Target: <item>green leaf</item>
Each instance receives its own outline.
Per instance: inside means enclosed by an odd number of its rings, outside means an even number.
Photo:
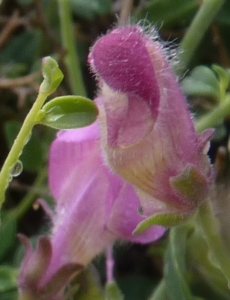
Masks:
[[[89,0],[71,0],[71,5],[73,12],[77,14],[79,16],[89,21],[92,21],[97,17],[101,15],[105,15],[110,13],[112,9],[112,1],[110,0],[93,0],[95,1]]]
[[[206,295],[206,299],[214,299],[212,300],[221,299],[230,299],[228,284],[226,279],[223,275],[219,268],[214,265],[209,252],[209,248],[203,236],[203,232],[199,230],[195,230],[189,237],[187,245],[188,249],[188,256],[189,262],[193,267],[199,275],[194,277],[193,281],[193,287],[194,285],[196,290],[201,291],[202,295]]]
[[[195,68],[194,68],[190,75],[188,76],[182,81],[181,86],[182,89],[185,94],[191,96],[206,96],[215,98],[219,98],[220,96],[220,90],[219,83],[218,79],[213,71],[209,68],[205,66],[199,66]]]
[[[155,215],[150,217],[139,223],[133,232],[133,234],[139,234],[141,233],[147,229],[152,226],[159,225],[167,227],[170,227],[178,225],[186,221],[188,217],[186,215],[180,214],[158,214],[160,215]]]
[[[57,88],[63,79],[64,76],[57,63],[53,58],[49,57],[45,57],[42,61],[42,72],[44,79],[40,87],[40,92],[50,94],[54,92]]]
[[[69,129],[83,127],[89,125],[95,121],[97,117],[98,113],[97,107],[94,102],[86,98],[79,96],[61,96],[63,97],[58,97],[51,100],[46,104],[43,107],[39,112],[37,116],[36,122],[58,129]]]
[[[124,300],[124,298],[115,281],[111,281],[106,284],[105,293],[105,300]]]
[[[166,252],[164,273],[165,275],[165,281],[166,289],[169,300],[193,300],[195,299],[191,293],[187,280],[186,275],[187,275],[186,270],[186,248],[187,238],[190,231],[190,227],[181,226],[173,228],[170,232],[170,236],[168,248]]]
[[[1,293],[9,291],[17,288],[17,283],[18,269],[7,266],[1,266],[0,269],[0,297],[2,300]]]
[[[36,133],[36,131],[34,131],[30,139],[23,149],[23,153],[20,157],[24,169],[31,172],[35,172],[40,168],[43,161],[43,156],[42,145],[41,140]],[[7,121],[4,126],[5,134],[7,142],[9,148],[11,148],[16,137],[22,125],[20,122],[14,121]]]
[[[220,100],[224,100],[225,99],[226,91],[229,85],[230,77],[227,71],[223,68],[217,65],[212,65],[212,69],[217,73],[219,80],[220,98]]]

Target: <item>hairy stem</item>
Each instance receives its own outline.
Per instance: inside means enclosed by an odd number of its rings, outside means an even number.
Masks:
[[[40,92],[35,102],[30,111],[26,117],[18,135],[14,142],[14,143],[4,163],[0,173],[0,207],[4,201],[5,197],[5,191],[12,177],[11,173],[13,168],[17,162],[21,154],[24,147],[28,141],[33,127],[35,124],[35,117],[45,101],[49,93],[44,93]]]

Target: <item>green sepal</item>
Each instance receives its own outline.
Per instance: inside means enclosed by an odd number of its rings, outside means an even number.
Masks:
[[[207,191],[207,183],[205,177],[200,173],[195,165],[189,164],[188,164],[182,172],[178,175],[170,178],[170,183],[174,190],[186,199],[190,201],[191,201],[191,205],[195,206],[201,201],[205,198]]]
[[[105,289],[105,299],[108,300],[124,300],[124,297],[120,290],[115,281],[111,281],[107,283]]]
[[[40,91],[41,93],[45,93],[49,95],[53,93],[57,88],[60,84],[63,79],[64,76],[57,63],[53,58],[49,57],[45,57],[42,61],[42,74],[44,78],[44,79],[40,86]]]
[[[82,127],[89,125],[95,121],[97,117],[98,113],[98,109],[94,102],[84,97],[78,96],[62,96],[53,99],[46,103],[39,112],[36,117],[36,123],[40,123],[56,129],[70,129]]]
[[[188,217],[187,215],[179,214],[174,214],[168,213],[170,214],[164,214],[154,215],[150,217],[139,223],[135,229],[134,230],[132,234],[137,235],[135,234],[140,234],[149,228],[149,227],[159,225],[166,227],[172,227],[178,225],[182,223],[188,219]]]

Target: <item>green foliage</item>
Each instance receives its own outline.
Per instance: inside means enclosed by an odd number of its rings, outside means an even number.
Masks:
[[[189,75],[190,76],[186,76],[181,85],[183,91],[186,95],[193,96],[200,96],[213,97],[214,99],[218,99],[220,95],[218,78],[216,76],[213,70],[205,66],[198,66],[193,69]]]
[[[87,0],[71,0],[71,5],[74,13],[79,16],[86,20],[91,21],[95,20],[95,18],[99,16],[108,14],[111,12],[112,2],[111,0],[93,0],[95,1]]]
[[[219,81],[219,91],[220,97],[219,95],[220,101],[224,101],[224,100],[226,96],[226,92],[229,85],[230,78],[230,74],[223,68],[217,65],[212,65],[212,68],[216,73],[218,77]]]
[[[169,245],[166,253],[164,274],[165,276],[165,282],[167,294],[169,300],[176,300],[180,299],[187,300],[198,300],[199,298],[193,296],[190,290],[188,277],[188,273],[186,268],[187,264],[186,259],[186,251],[187,239],[190,229],[189,227],[176,227],[171,230]],[[180,247],[177,246],[180,245]]]
[[[18,295],[16,287],[14,287],[16,288],[12,291],[0,293],[1,300],[13,300],[17,299],[17,295]]]
[[[83,127],[89,125],[95,121],[98,114],[98,110],[95,104],[90,100],[86,98],[79,96],[61,96],[63,97],[58,97],[51,100],[46,104],[42,108],[37,116],[36,122],[45,125],[58,129],[69,129]]]
[[[58,14],[58,1],[54,0],[33,1],[29,0],[17,0],[15,1],[3,1],[1,8],[0,59],[0,112],[1,162],[3,161],[22,125],[20,120],[24,119],[32,102],[36,99],[39,85],[37,78],[28,82],[12,85],[8,88],[2,88],[1,81],[15,79],[19,82],[24,79],[20,76],[30,76],[32,72],[40,70],[40,62],[43,57],[49,55],[56,58],[65,74],[65,79],[62,83],[63,75],[56,62],[51,58],[43,60],[43,73],[44,79],[40,91],[47,95],[55,92],[54,98],[45,104],[38,113],[36,122],[58,129],[76,128],[89,125],[96,119],[98,112],[93,102],[79,96],[62,96],[70,94],[70,88],[68,84],[69,72],[65,65],[65,59],[69,49],[61,43],[60,18]],[[101,282],[98,274],[92,270],[83,272],[73,284],[73,291],[68,300],[116,300],[120,299],[131,300],[198,300],[197,294],[207,300],[230,300],[229,290],[222,272],[213,265],[210,259],[207,245],[201,236],[180,225],[171,230],[165,261],[164,278],[161,282],[163,264],[159,252],[152,255],[148,267],[143,267],[143,262],[149,255],[149,246],[135,246],[124,259],[116,258],[114,275],[119,285],[108,283],[104,290],[101,283],[105,282],[105,265],[100,272]],[[23,245],[18,246],[15,236],[18,230],[28,235],[33,235],[32,240],[37,240],[44,218],[37,217],[31,218],[26,213],[31,204],[20,213],[20,219],[11,217],[26,197],[43,197],[48,189],[44,178],[39,186],[31,184],[34,178],[45,164],[51,142],[55,131],[46,127],[36,126],[20,158],[26,171],[33,172],[32,176],[23,173],[23,184],[18,180],[19,188],[27,186],[23,193],[10,187],[6,202],[7,214],[3,213],[0,229],[0,294],[0,300],[17,300],[17,280],[18,270],[24,255]],[[223,7],[215,18],[214,24],[193,56],[189,65],[190,69],[185,71],[181,85],[183,91],[188,97],[196,117],[202,117],[204,113],[211,111],[226,100],[229,92],[229,83],[230,73],[229,69],[230,45],[229,31],[230,21],[230,2],[226,0]],[[88,95],[95,95],[87,69],[88,48],[97,37],[111,29],[117,21],[120,11],[119,3],[126,1],[98,0],[70,0],[73,29],[73,41],[80,54],[80,65],[83,69]],[[203,1],[193,0],[152,0],[148,1],[134,1],[133,18],[138,22],[159,28],[161,38],[166,41],[172,41],[173,47],[178,44],[188,30],[192,20]],[[187,217],[183,215],[166,214],[151,217],[139,224],[134,233],[138,234],[145,231],[148,227],[158,224],[169,227],[183,223]],[[215,146],[226,146],[229,132],[229,118],[222,118],[216,127]],[[194,192],[189,184],[189,176],[184,180],[180,177],[176,183],[177,190],[183,192],[186,185],[190,195]],[[19,24],[10,27],[12,12],[19,11]],[[221,178],[228,187],[228,178],[223,173]],[[148,298],[156,284],[161,283],[150,298]],[[122,251],[129,249],[130,245],[124,245]],[[5,28],[10,28],[4,37]],[[73,82],[79,82],[74,75]],[[229,162],[224,162],[227,170]],[[167,234],[163,242],[167,243]],[[138,265],[137,259],[141,261]]]
[[[168,295],[167,297],[167,292],[166,288],[165,281],[163,278],[160,283],[159,283],[157,287],[154,291],[150,298],[147,300],[169,300]]]
[[[146,18],[146,15],[150,21],[159,26],[167,27],[172,26],[179,26],[179,27],[187,25],[191,20],[198,7],[198,2],[195,0],[173,0],[175,1],[167,0],[154,0],[146,2],[146,3],[140,15],[137,16],[140,18]]]
[[[29,5],[33,3],[33,0],[17,0],[17,3],[21,5]]]
[[[18,270],[14,268],[7,266],[1,266],[0,269],[0,296],[2,300],[1,293],[5,292],[10,291],[13,289],[16,289],[17,285],[17,282]]]
[[[188,246],[188,259],[190,260],[190,264],[197,269],[197,276],[193,280],[192,287],[196,287],[199,291],[201,295],[207,295],[207,300],[217,300],[218,296],[222,299],[230,300],[229,290],[226,279],[224,277],[221,271],[214,265],[209,253],[208,247],[201,233],[196,229],[189,237],[187,242]],[[199,245],[199,251],[197,251],[197,245]]]
[[[117,283],[115,281],[111,281],[106,284],[105,291],[105,300],[124,300],[124,298],[121,292],[118,287]]]
[[[15,219],[5,219],[0,227],[0,238],[1,242],[0,253],[0,261],[2,261],[6,255],[9,250],[14,246],[16,239],[17,228]],[[1,291],[1,267],[0,269],[0,293]]]
[[[132,299],[139,300],[147,300],[153,289],[156,285],[156,281],[155,278],[147,277],[149,276],[143,276],[131,275],[118,279],[118,284],[120,289],[124,295],[124,299],[127,300],[134,300]]]
[[[11,38],[1,51],[0,59],[0,63],[12,62],[13,63],[22,63],[26,65],[27,67],[37,58],[41,36],[41,34],[40,30],[29,30],[31,31],[26,31]],[[21,49],[20,51],[18,50]]]
[[[229,26],[230,24],[230,3],[229,1],[225,1],[225,2],[222,8],[218,14],[216,18],[216,21],[218,21],[218,23]]]
[[[13,300],[17,299],[17,282],[18,270],[15,268],[8,266],[1,266],[0,269],[0,299],[3,300]]]
[[[223,68],[217,65],[212,65],[212,69],[205,66],[198,66],[193,69],[189,75],[182,82],[181,86],[183,91],[186,95],[193,96],[211,97],[219,101],[223,100],[225,96],[227,88],[228,88],[229,84],[230,77],[227,71]]]
[[[84,285],[80,284],[76,294],[76,298],[73,299],[82,300],[93,300],[91,299],[98,300],[104,300],[104,292],[100,285],[98,281],[98,275],[96,271],[93,267],[87,267],[89,268],[85,269],[79,277],[77,282],[73,284],[76,284],[84,282]]]

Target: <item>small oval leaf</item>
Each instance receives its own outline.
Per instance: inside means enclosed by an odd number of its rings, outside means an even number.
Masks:
[[[191,96],[198,96],[211,97],[217,99],[220,97],[220,89],[218,79],[212,69],[209,68],[205,66],[196,66],[192,71],[189,76],[188,76],[182,81],[181,86],[182,89],[185,94]]]
[[[87,126],[94,122],[96,120],[98,113],[98,109],[94,102],[84,97],[78,96],[62,96],[53,99],[43,106],[43,107],[39,112],[36,118],[36,122],[49,126],[56,129],[70,129],[82,127]]]

